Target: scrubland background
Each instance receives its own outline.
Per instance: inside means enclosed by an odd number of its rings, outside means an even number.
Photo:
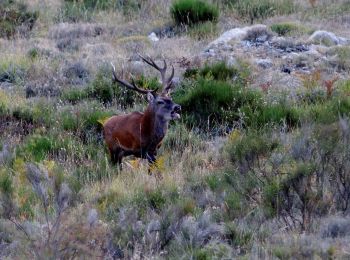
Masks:
[[[350,259],[350,45],[350,2],[346,0],[261,0],[227,0],[207,1],[194,7],[193,12],[205,12],[203,19],[177,17],[172,13],[196,1],[142,0],[26,0],[20,1],[0,0],[0,259],[232,259]],[[143,110],[147,103],[143,97],[111,83],[111,61],[122,76],[130,80],[131,74],[143,88],[159,88],[158,74],[141,62],[136,53],[148,55],[159,63],[164,59],[175,68],[173,100],[183,107],[181,120],[171,123],[152,175],[147,174],[147,162],[125,157],[122,172],[110,163],[101,130],[102,122],[111,115]],[[234,28],[246,28],[243,39],[229,41],[222,44],[211,44],[223,33]],[[332,32],[317,38],[311,36],[317,29]],[[154,31],[159,41],[148,37]]]

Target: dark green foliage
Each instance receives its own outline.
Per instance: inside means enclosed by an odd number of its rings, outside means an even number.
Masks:
[[[238,69],[232,66],[228,66],[224,61],[216,63],[212,64],[211,65],[207,64],[202,68],[200,69],[199,74],[201,76],[205,78],[211,77],[215,80],[222,81],[232,80],[234,76],[238,76],[239,72]]]
[[[34,115],[32,110],[28,107],[17,107],[13,110],[12,115],[13,117],[18,120],[24,121],[28,123],[33,123],[34,121]]]
[[[110,103],[113,99],[114,98],[117,91],[115,84],[113,84],[110,78],[106,78],[104,74],[100,73],[96,76],[96,77],[92,83],[90,88],[88,90],[88,96],[93,97],[98,99],[104,103]]]
[[[263,202],[265,213],[268,217],[272,217],[276,216],[279,212],[278,205],[277,206],[279,196],[281,191],[282,191],[282,185],[276,180],[272,180],[272,181],[265,185],[264,189],[263,190]]]
[[[204,1],[200,0],[176,0],[171,7],[171,14],[177,25],[192,25],[204,22],[209,21],[216,22],[219,16],[219,11],[217,7]]]
[[[180,96],[174,93],[174,100],[182,106],[183,110],[188,113],[186,119],[190,125],[196,125],[209,126],[202,124],[209,122],[212,127],[215,123],[232,122],[239,119],[238,109],[244,106],[253,110],[253,111],[262,106],[262,100],[260,94],[255,91],[242,88],[239,86],[234,86],[228,83],[219,81],[208,80],[201,78],[191,87],[187,87],[185,93]],[[218,74],[222,76],[226,74]]]
[[[45,159],[49,152],[53,151],[55,140],[52,138],[47,136],[43,136],[35,135],[29,138],[24,148],[24,155],[36,161],[41,161]]]
[[[240,216],[244,210],[243,211],[245,201],[242,195],[236,192],[229,192],[226,197],[225,200],[225,205],[227,209],[227,214],[229,217],[229,219],[234,219]]]
[[[245,120],[245,124],[250,127],[257,128],[265,127],[267,124],[278,125],[285,123],[290,127],[294,127],[298,125],[300,118],[298,110],[296,108],[289,106],[282,101],[279,102],[281,103],[272,105],[266,104],[263,106],[257,108],[259,109],[252,109],[249,105],[248,107],[244,106],[241,109],[242,112],[244,112],[246,118]]]
[[[86,89],[72,88],[73,89],[69,89],[62,92],[61,95],[62,100],[65,100],[74,104],[82,100],[87,98],[88,96],[88,92]]]
[[[0,176],[0,189],[1,193],[2,193],[8,196],[11,196],[14,190],[12,179],[10,175],[10,174],[5,173],[1,173]]]
[[[28,33],[33,27],[38,17],[39,13],[37,12],[31,12],[27,10],[27,6],[21,3],[17,3],[12,0],[2,0],[0,3],[0,37],[5,37],[9,38],[14,36],[18,31],[19,27],[25,28],[24,33]]]
[[[296,25],[288,23],[280,23],[278,24],[274,24],[270,26],[271,30],[276,33],[280,36],[283,36],[288,35],[294,31],[295,31],[299,28]]]

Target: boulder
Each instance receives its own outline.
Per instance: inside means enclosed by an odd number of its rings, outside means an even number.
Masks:
[[[249,26],[241,28],[235,28],[225,32],[218,38],[209,44],[209,46],[214,46],[222,44],[225,44],[231,41],[240,41],[244,40],[247,36],[249,32],[256,31],[256,30],[261,31],[263,30],[268,31],[267,27],[266,25],[256,24],[258,25]]]
[[[315,31],[309,38],[309,40],[311,43],[324,45],[328,46],[339,45],[345,45],[350,43],[350,40],[342,37],[336,36],[334,33],[326,31],[318,30],[320,31]]]

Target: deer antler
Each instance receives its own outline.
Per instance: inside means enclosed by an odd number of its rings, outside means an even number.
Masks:
[[[161,96],[165,96],[169,95],[170,90],[173,88],[172,80],[174,76],[174,68],[172,65],[172,71],[170,76],[167,80],[166,77],[167,64],[165,60],[163,60],[164,64],[163,68],[159,67],[150,57],[144,57],[140,54],[138,54],[139,56],[144,62],[153,67],[159,71],[161,75],[162,85],[162,89]]]
[[[112,71],[113,75],[113,81],[118,83],[132,90],[134,90],[142,94],[155,93],[156,90],[150,90],[142,89],[137,87],[133,78],[130,80],[132,81],[131,84],[123,80],[118,78],[116,74],[116,70],[114,65],[111,61],[111,65],[113,69]]]

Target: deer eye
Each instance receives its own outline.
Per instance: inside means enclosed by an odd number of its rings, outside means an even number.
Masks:
[[[160,100],[158,100],[157,103],[158,105],[166,103],[164,101]]]

